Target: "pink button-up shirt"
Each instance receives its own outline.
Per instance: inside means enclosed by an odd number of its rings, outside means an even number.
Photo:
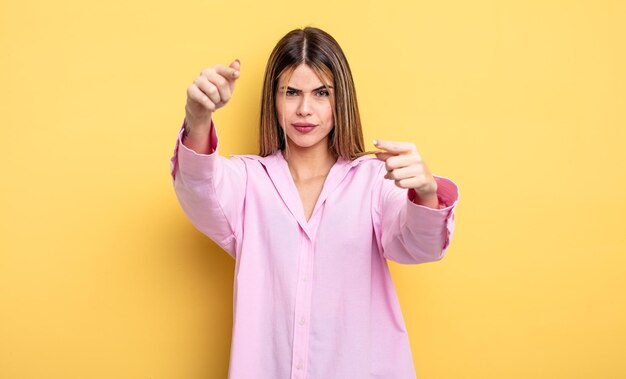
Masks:
[[[454,210],[458,197],[458,187],[448,179],[436,176],[440,209],[431,209],[411,202],[407,193],[383,177],[386,173],[384,163],[371,156],[364,156],[351,161],[339,158],[330,171],[310,219],[306,221],[302,203],[286,162],[280,150],[267,157],[251,155],[233,156],[229,159],[218,155],[217,135],[213,126],[209,142],[215,153],[205,155],[196,153],[182,144],[182,127],[171,162],[171,170],[175,191],[183,209],[193,224],[235,259],[234,286],[234,313],[229,373],[230,379],[311,379],[416,378],[407,332],[386,259],[401,263],[414,264],[440,260],[448,248],[454,228]]]

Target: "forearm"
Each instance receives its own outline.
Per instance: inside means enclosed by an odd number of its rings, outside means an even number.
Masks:
[[[209,137],[209,133],[193,133],[191,132],[183,136],[182,143],[188,148],[199,154],[203,154],[207,155],[213,152],[210,146]]]
[[[233,256],[235,252],[235,237],[241,227],[241,218],[245,195],[246,172],[244,162],[240,159],[227,159],[217,154],[218,148],[218,141],[216,127],[212,124],[209,135],[200,138],[209,141],[212,154],[200,154],[182,142],[184,130],[179,131],[178,141],[172,159],[172,175],[175,191],[182,208],[196,228],[208,236]]]
[[[211,134],[213,127],[211,112],[201,119],[192,118],[187,111],[187,115],[183,124],[184,129],[182,141],[185,146],[199,154],[209,154],[213,153],[213,149],[211,146]]]
[[[384,181],[386,190],[381,199],[381,242],[385,258],[404,264],[413,264],[436,261],[444,256],[454,230],[454,215],[453,210],[458,202],[458,187],[449,179],[435,176],[437,187],[436,199],[427,198],[419,199],[414,189],[409,189],[407,202],[407,193],[400,190],[394,185]]]
[[[199,154],[205,154],[207,155],[213,153],[214,151],[211,145],[211,130],[212,132],[211,117],[208,122],[196,122],[186,119],[184,126],[185,130],[183,134],[182,143],[188,148]]]

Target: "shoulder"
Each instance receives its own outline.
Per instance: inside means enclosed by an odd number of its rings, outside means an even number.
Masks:
[[[231,159],[239,160],[247,166],[271,166],[275,165],[279,163],[278,157],[274,154],[265,157],[257,155],[251,154],[234,154],[230,155]]]

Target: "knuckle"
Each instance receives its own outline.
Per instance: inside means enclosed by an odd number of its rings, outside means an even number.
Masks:
[[[223,76],[219,75],[217,75],[215,79],[215,84],[221,86],[225,86],[227,85],[227,81],[226,80]]]
[[[195,94],[190,97],[193,101],[194,101],[201,104],[204,104],[204,100],[202,96],[198,94]]]
[[[214,64],[211,69],[213,73],[218,73],[218,75],[220,71],[223,70],[224,66],[220,64]]]

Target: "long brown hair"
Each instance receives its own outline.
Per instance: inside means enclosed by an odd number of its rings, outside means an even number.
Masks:
[[[285,134],[279,124],[276,108],[276,97],[279,76],[284,73],[290,74],[298,66],[302,64],[309,66],[326,85],[326,80],[332,80],[334,89],[334,102],[333,106],[334,122],[334,127],[329,134],[329,149],[333,155],[338,156],[351,160],[365,154],[361,123],[354,84],[350,68],[342,49],[334,38],[322,30],[314,27],[292,30],[279,41],[270,55],[266,68],[263,86],[261,104],[259,144],[260,142],[260,156],[267,156],[286,148]]]

